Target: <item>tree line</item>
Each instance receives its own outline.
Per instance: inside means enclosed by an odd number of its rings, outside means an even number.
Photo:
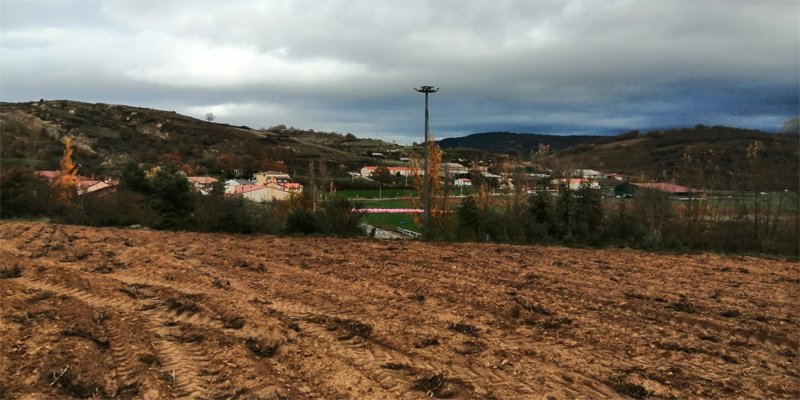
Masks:
[[[107,190],[101,194],[79,194],[77,170],[72,159],[71,143],[67,139],[58,178],[53,181],[37,175],[33,169],[19,166],[4,169],[0,177],[0,214],[4,218],[48,218],[57,222],[101,226],[116,226],[120,227],[139,226],[167,230],[182,230],[206,232],[290,234],[294,233],[345,236],[361,235],[360,220],[362,214],[352,211],[363,207],[346,199],[327,199],[318,178],[313,181],[307,191],[294,195],[287,201],[258,203],[239,196],[226,196],[224,181],[215,182],[208,195],[203,195],[195,189],[180,166],[171,160],[151,169],[142,169],[136,161],[129,162],[121,172],[119,183],[114,190]]]

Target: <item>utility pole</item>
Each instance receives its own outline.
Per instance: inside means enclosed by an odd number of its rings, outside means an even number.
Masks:
[[[423,86],[419,89],[414,88],[414,90],[425,94],[425,114],[424,137],[425,144],[424,151],[424,175],[423,179],[424,185],[424,224],[427,229],[430,219],[430,199],[428,166],[429,162],[428,158],[429,152],[429,123],[428,100],[428,94],[437,92],[440,88],[433,89],[433,86]]]

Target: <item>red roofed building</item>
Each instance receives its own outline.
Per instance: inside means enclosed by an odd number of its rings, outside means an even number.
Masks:
[[[60,175],[60,171],[35,171],[36,174],[42,177],[44,177],[48,179],[55,179],[59,177]]]
[[[102,191],[104,195],[113,191],[114,190],[105,190],[110,188],[114,188],[118,185],[119,181],[116,180],[112,181],[106,181],[91,179],[80,175],[76,175],[77,183],[77,193],[81,195],[89,193],[101,192]],[[60,171],[35,171],[36,174],[40,176],[48,179],[51,181],[55,181],[61,175]]]
[[[302,185],[299,189],[291,190],[274,183],[269,183],[266,185],[238,185],[229,187],[227,196],[241,196],[252,201],[261,202],[276,200],[287,200],[293,191],[302,190]]]
[[[275,183],[279,186],[291,192],[301,192],[303,188],[303,186],[299,183]]]
[[[186,177],[193,184],[196,189],[203,191],[208,191],[212,188],[214,183],[217,182],[217,179],[210,177]]]
[[[472,186],[471,180],[466,178],[459,178],[461,179],[456,179],[454,183],[455,186]]]

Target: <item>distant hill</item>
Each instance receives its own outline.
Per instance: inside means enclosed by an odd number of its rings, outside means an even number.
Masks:
[[[650,132],[643,134],[633,131],[616,136],[606,137],[593,144],[581,144],[555,153],[538,161],[544,165],[558,169],[582,168],[631,175],[642,175],[652,180],[678,175],[686,181],[682,183],[706,187],[745,189],[749,182],[757,181],[761,188],[775,190],[789,189],[796,191],[800,180],[800,141],[797,136],[777,135],[765,132],[720,126],[708,127],[699,126],[695,128],[685,128]],[[749,162],[747,157],[748,147],[757,141],[762,145],[757,162]]]
[[[421,148],[407,147],[372,139],[359,139],[353,135],[294,128],[278,125],[265,129],[211,122],[167,111],[121,105],[60,100],[18,103],[0,103],[0,162],[2,166],[25,165],[41,169],[57,169],[64,149],[63,140],[70,137],[76,149],[73,155],[81,175],[113,175],[132,159],[147,166],[159,164],[165,160],[179,160],[185,170],[200,174],[239,170],[246,174],[253,171],[277,169],[300,175],[307,174],[310,162],[325,164],[334,176],[358,169],[366,165],[401,165],[400,158],[419,152]],[[444,153],[446,161],[459,159],[491,162],[497,155],[476,150],[453,149]],[[372,157],[373,152],[381,152],[385,157]]]
[[[549,145],[552,151],[561,150],[566,148],[583,144],[593,143],[605,137],[603,136],[576,135],[572,136],[549,135],[526,133],[496,132],[487,132],[485,133],[477,133],[462,137],[450,138],[443,139],[437,142],[442,148],[459,147],[464,147],[478,149],[491,152],[500,153],[504,153],[510,149],[516,149],[522,155],[537,151],[539,144]]]

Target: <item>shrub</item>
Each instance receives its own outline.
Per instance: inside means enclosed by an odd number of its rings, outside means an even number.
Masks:
[[[311,234],[320,231],[314,212],[313,212],[303,207],[298,207],[288,214],[286,219],[285,232],[292,234],[296,233],[305,234]]]
[[[363,207],[360,203],[354,203],[347,199],[332,199],[322,203],[319,209],[312,211],[305,207],[299,206],[294,209],[287,215],[285,229],[286,233],[315,234],[346,236],[355,236],[363,234],[360,223],[363,213],[352,211]]]

